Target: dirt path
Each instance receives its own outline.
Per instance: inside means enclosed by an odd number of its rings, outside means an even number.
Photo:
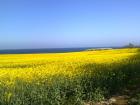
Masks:
[[[137,101],[140,101],[140,97],[137,98],[137,95],[140,94],[140,77],[139,77],[137,78],[136,78],[132,80],[131,81],[131,82],[127,88],[123,90],[122,91],[119,95],[114,96],[110,99],[109,99],[108,103],[110,104],[100,104],[103,105],[140,105],[140,103]]]
[[[140,105],[140,77],[138,78],[134,78],[136,79],[132,80],[128,87],[126,89],[122,90],[122,92],[117,95],[112,96],[111,98],[106,101],[104,101],[97,103],[88,103],[84,105]],[[139,94],[139,97],[136,96]]]

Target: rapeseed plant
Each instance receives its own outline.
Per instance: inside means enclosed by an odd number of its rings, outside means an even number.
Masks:
[[[137,54],[139,49],[116,49],[112,50],[90,51],[79,52],[52,54],[26,54],[0,55],[0,104],[3,105],[80,105],[87,101],[99,101],[103,99],[110,94],[114,93],[125,85],[130,78],[130,73],[132,76],[133,72],[137,72],[139,66],[140,60],[138,57],[132,58]]]

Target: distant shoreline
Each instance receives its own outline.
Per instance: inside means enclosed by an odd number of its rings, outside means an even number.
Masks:
[[[82,51],[90,49],[109,49],[107,48],[111,49],[116,48],[121,48],[119,47],[84,47],[82,48],[49,48],[35,49],[12,49],[0,50],[0,54],[29,54],[44,53],[58,53],[71,52],[75,52]]]

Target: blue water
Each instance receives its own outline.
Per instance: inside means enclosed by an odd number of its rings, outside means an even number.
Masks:
[[[0,54],[27,54],[40,53],[58,53],[69,52],[73,52],[82,51],[90,48],[47,48],[45,49],[21,49],[7,50],[0,50]]]
[[[119,47],[85,47],[81,48],[49,48],[35,49],[16,49],[4,50],[0,50],[0,54],[27,54],[42,53],[59,53],[70,52],[74,52],[83,51],[89,49],[95,49],[110,48],[121,48]]]

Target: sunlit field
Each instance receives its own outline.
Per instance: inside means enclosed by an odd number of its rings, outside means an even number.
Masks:
[[[99,101],[103,100],[111,95],[116,93],[123,88],[124,88],[130,83],[131,79],[137,76],[140,72],[139,70],[140,66],[140,62],[139,49],[115,49],[113,50],[86,51],[78,52],[65,53],[33,54],[12,54],[0,55],[0,105],[81,105],[87,102],[92,101]]]

